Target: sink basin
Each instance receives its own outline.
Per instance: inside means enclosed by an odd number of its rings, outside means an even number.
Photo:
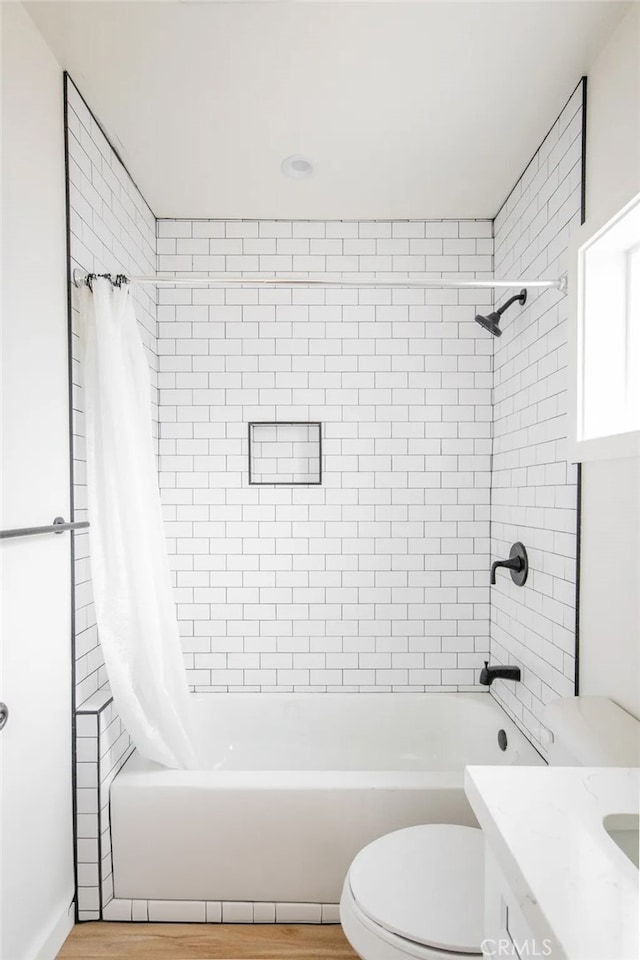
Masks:
[[[640,836],[639,832],[640,814],[609,814],[603,818],[603,826],[608,835],[637,868],[639,867],[640,853]]]

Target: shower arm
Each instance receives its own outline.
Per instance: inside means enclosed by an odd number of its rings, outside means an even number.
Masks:
[[[495,311],[498,317],[501,317],[506,310],[514,303],[517,302],[524,303],[526,299],[526,289],[522,293],[514,295],[510,298],[501,306]],[[525,295],[523,300],[523,294]]]

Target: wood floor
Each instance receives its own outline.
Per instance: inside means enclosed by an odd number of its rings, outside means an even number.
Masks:
[[[353,952],[345,938],[339,925],[184,924],[91,922],[75,926],[58,956],[58,960],[356,960],[357,955]]]

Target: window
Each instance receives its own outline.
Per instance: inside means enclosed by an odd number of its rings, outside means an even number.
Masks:
[[[573,427],[570,434],[570,458],[575,461],[640,455],[640,195],[598,229],[586,223],[575,245],[572,313],[574,321],[574,334],[570,341],[573,370]]]

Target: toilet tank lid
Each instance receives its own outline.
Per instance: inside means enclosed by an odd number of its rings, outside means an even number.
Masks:
[[[606,697],[590,696],[577,696],[551,702],[545,709],[544,724],[552,731],[555,743],[560,743],[576,762],[585,766],[640,766],[640,721]]]

